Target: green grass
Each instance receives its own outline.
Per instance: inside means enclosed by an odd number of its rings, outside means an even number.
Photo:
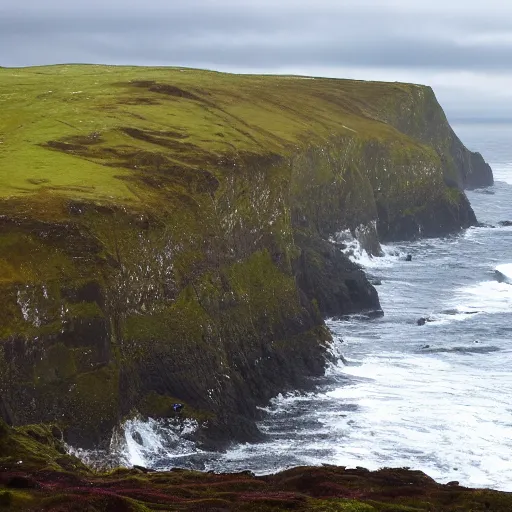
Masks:
[[[270,154],[289,155],[299,147],[321,144],[334,136],[399,140],[416,147],[418,143],[381,121],[390,102],[399,103],[414,94],[417,87],[405,84],[372,83],[330,79],[305,80],[297,77],[232,75],[192,69],[124,67],[85,65],[65,65],[47,67],[0,70],[0,197],[26,196],[40,191],[97,201],[130,204],[148,201],[154,195],[136,179],[149,169],[159,172],[155,154],[160,157],[162,167],[178,166],[192,171],[205,168],[218,174],[223,156],[240,154],[265,155]],[[127,133],[125,128],[141,130],[139,134]]]

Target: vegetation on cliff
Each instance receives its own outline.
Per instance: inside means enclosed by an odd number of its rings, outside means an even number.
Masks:
[[[322,373],[329,336],[322,317],[379,308],[377,294],[359,269],[325,240],[338,231],[364,232],[369,245],[378,249],[377,233],[383,239],[445,234],[476,222],[461,186],[490,180],[483,160],[466,150],[451,130],[431,90],[422,86],[280,76],[241,76],[186,69],[91,66],[0,69],[0,416],[12,424],[59,422],[69,442],[87,447],[106,441],[115,424],[134,413],[172,415],[172,402],[186,403],[185,411],[210,429],[203,441],[255,438],[255,405],[269,399],[276,391],[306,384],[308,376]]]
[[[256,477],[249,472],[234,474],[218,474],[179,470],[164,472],[149,472],[144,468],[118,469],[105,474],[94,473],[73,457],[64,454],[58,429],[36,425],[12,430],[0,421],[0,510],[57,512],[108,511],[144,512],[161,510],[174,511],[254,511],[267,512],[287,510],[318,512],[429,512],[481,511],[508,512],[512,507],[512,494],[487,490],[473,490],[462,487],[456,482],[441,486],[422,472],[405,469],[383,469],[372,473],[362,468],[353,469],[331,466],[311,468],[298,467],[273,475]]]

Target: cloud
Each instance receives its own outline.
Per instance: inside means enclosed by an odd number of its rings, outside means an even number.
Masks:
[[[3,50],[0,65],[19,66],[69,62],[89,62],[113,64],[179,65],[248,72],[287,72],[333,76],[347,76],[358,70],[361,78],[412,81],[433,85],[450,113],[457,116],[465,109],[473,115],[485,109],[491,115],[512,115],[512,108],[502,104],[510,97],[511,73],[509,66],[512,48],[512,6],[500,0],[475,1],[405,0],[280,0],[261,0],[249,3],[232,0],[189,0],[185,2],[117,0],[92,0],[81,2],[20,0],[0,6],[0,46]]]

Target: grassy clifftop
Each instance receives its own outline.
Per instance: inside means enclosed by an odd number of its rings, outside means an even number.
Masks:
[[[377,294],[360,269],[325,239],[348,228],[377,253],[379,239],[445,234],[469,225],[476,220],[461,188],[479,169],[469,151],[456,139],[430,88],[412,85],[276,76],[242,76],[187,69],[87,66],[0,69],[0,402],[0,416],[14,424],[59,421],[70,442],[87,446],[106,441],[114,424],[135,413],[161,416],[172,415],[172,402],[185,402],[188,413],[209,428],[210,439],[255,439],[255,406],[282,389],[305,384],[307,376],[321,373],[329,336],[322,317],[379,308]]]
[[[2,197],[20,196],[42,191],[89,199],[132,204],[156,199],[153,190],[144,185],[144,173],[179,166],[185,179],[201,181],[202,177],[194,172],[200,167],[215,174],[221,167],[236,164],[224,158],[277,155],[288,156],[313,145],[321,145],[333,137],[357,135],[358,139],[389,140],[395,145],[409,147],[411,151],[427,151],[418,142],[382,121],[391,102],[404,102],[418,91],[428,92],[426,88],[412,85],[269,76],[244,76],[186,69],[93,66],[89,65],[0,70],[0,100],[2,108],[0,123],[0,193]]]
[[[231,186],[229,180],[243,178],[244,172],[254,175],[254,168],[272,169],[272,179],[286,181],[290,195],[289,207],[299,216],[317,217],[316,225],[330,225],[331,210],[341,210],[348,226],[377,218],[377,207],[381,207],[381,218],[400,217],[430,201],[458,200],[457,194],[447,193],[444,184],[461,187],[492,182],[492,174],[479,155],[469,153],[453,133],[430,88],[416,85],[284,76],[244,76],[188,69],[67,65],[21,69],[0,69],[0,197],[10,199],[14,209],[37,210],[37,217],[63,217],[58,199],[71,198],[152,211],[183,209],[183,202],[197,202],[197,195],[214,194]],[[258,204],[259,210],[270,205]]]

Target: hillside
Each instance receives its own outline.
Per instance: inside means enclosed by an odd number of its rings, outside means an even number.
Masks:
[[[282,76],[242,76],[187,69],[71,65],[20,69],[0,69],[0,416],[13,425],[58,421],[70,443],[86,447],[107,443],[113,427],[130,415],[169,416],[174,402],[184,403],[186,413],[203,425],[197,440],[215,447],[231,439],[256,439],[256,407],[281,390],[307,385],[309,376],[322,374],[330,335],[322,318],[363,311],[380,312],[377,294],[362,272],[327,239],[347,229],[377,255],[380,241],[449,234],[477,222],[462,188],[492,184],[492,172],[480,155],[469,152],[453,133],[430,88],[415,85]]]

